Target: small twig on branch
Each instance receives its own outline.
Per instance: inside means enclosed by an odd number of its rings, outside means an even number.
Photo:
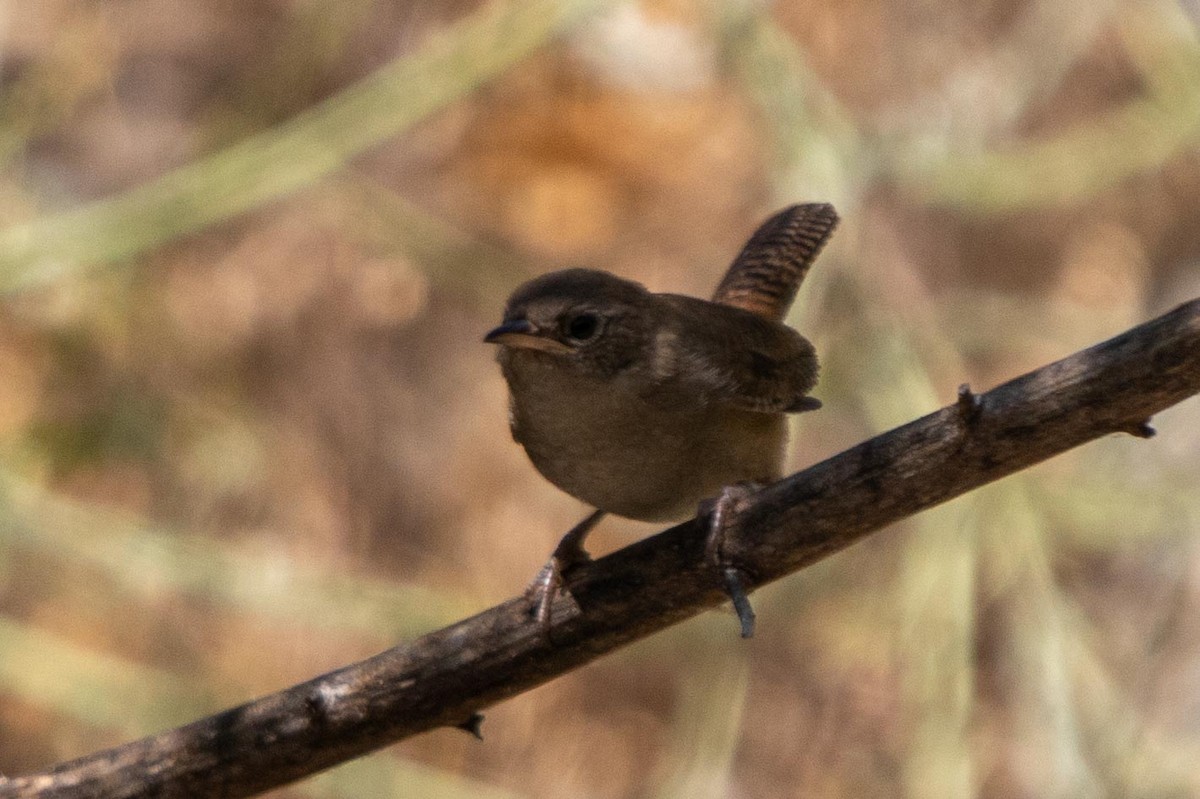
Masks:
[[[59,765],[44,773],[0,781],[0,797],[243,797],[288,783],[406,737],[441,726],[456,726],[478,733],[479,710],[545,682],[624,645],[720,604],[726,595],[705,554],[708,525],[694,519],[579,568],[569,579],[570,594],[557,601],[549,634],[530,619],[527,601],[518,598],[409,643],[313,680],[188,725]],[[963,386],[956,403],[868,441],[767,488],[750,500],[725,540],[726,554],[746,573],[749,589],[779,578],[854,543],[875,530],[1114,431],[1148,437],[1150,416],[1200,391],[1200,299],[1112,339],[976,396]]]

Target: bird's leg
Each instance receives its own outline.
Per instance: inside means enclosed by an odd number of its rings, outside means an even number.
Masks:
[[[572,568],[590,561],[590,556],[582,546],[587,535],[606,513],[597,509],[568,531],[559,542],[550,559],[526,591],[526,595],[532,606],[534,618],[543,629],[549,629],[553,603],[563,588],[564,575]]]
[[[724,487],[716,499],[702,503],[701,512],[707,511],[709,518],[709,531],[706,546],[707,558],[721,577],[726,592],[730,598],[740,623],[742,638],[749,638],[753,636],[755,625],[755,615],[745,588],[746,573],[727,559],[723,551],[725,535],[733,523],[733,517],[744,503],[763,486],[753,482],[742,482]]]

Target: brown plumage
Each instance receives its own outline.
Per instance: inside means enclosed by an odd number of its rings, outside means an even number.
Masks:
[[[507,302],[503,322],[484,339],[501,346],[497,357],[510,390],[510,429],[537,469],[553,484],[599,510],[566,535],[537,585],[538,616],[545,621],[563,569],[585,557],[583,538],[604,511],[649,522],[683,518],[733,484],[779,478],[787,436],[786,413],[816,409],[821,403],[808,396],[816,381],[818,365],[812,344],[782,321],[805,274],[838,221],[831,205],[799,205],[783,210],[761,226],[736,258],[711,300],[650,292],[639,284],[597,270],[569,269],[536,278],[519,287]]]

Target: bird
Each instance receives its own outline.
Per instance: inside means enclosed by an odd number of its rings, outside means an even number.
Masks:
[[[781,477],[788,434],[787,414],[817,410],[822,404],[810,395],[819,374],[814,345],[783,321],[802,281],[838,223],[838,214],[828,202],[792,205],[771,216],[752,234],[709,299],[650,291],[639,283],[596,269],[570,268],[539,276],[518,287],[506,301],[501,324],[486,334],[484,341],[498,346],[497,359],[509,390],[509,422],[513,439],[523,447],[534,467],[552,484],[595,509],[565,535],[528,591],[534,617],[548,629],[553,601],[563,589],[566,573],[591,559],[583,545],[587,535],[606,513],[651,523],[676,520],[707,511],[711,525],[708,550],[737,611],[745,638],[753,634],[754,618],[737,565],[724,562],[720,544],[732,510],[758,488]]]

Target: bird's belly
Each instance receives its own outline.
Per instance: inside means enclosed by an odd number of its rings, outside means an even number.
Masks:
[[[761,414],[721,407],[662,408],[609,383],[581,384],[579,380],[556,385],[552,378],[535,386],[527,385],[512,406],[514,431],[537,469],[551,482],[573,496],[601,510],[644,521],[663,521],[692,515],[700,501],[718,494],[723,486],[741,481],[773,479],[780,475],[787,424],[782,414]]]

